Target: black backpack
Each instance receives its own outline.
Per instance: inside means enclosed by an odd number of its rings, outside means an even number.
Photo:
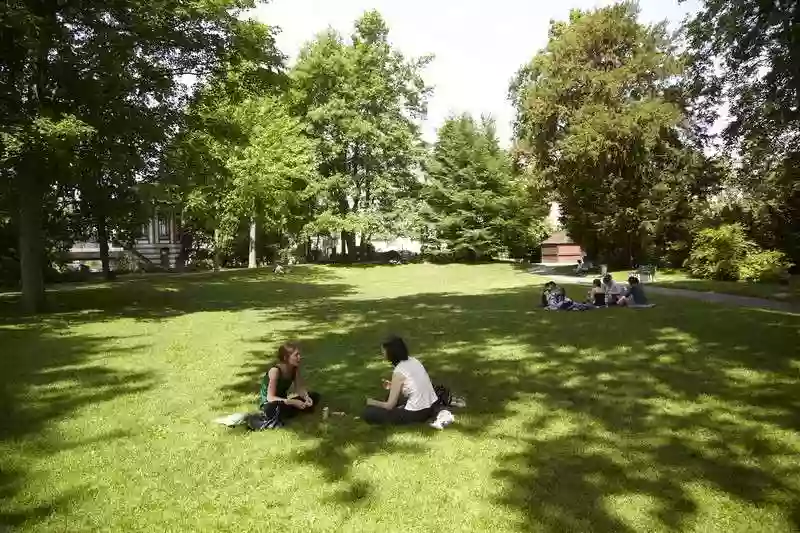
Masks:
[[[433,388],[437,396],[437,401],[436,406],[443,407],[450,407],[452,400],[452,394],[449,388],[443,385],[437,385]]]

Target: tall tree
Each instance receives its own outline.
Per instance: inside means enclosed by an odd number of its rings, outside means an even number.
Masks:
[[[276,48],[274,28],[250,20],[220,69],[202,84],[187,109],[179,132],[172,141],[163,161],[162,173],[173,203],[181,208],[185,224],[203,233],[208,233],[213,246],[216,266],[221,266],[222,255],[237,234],[242,219],[256,221],[279,207],[264,196],[270,192],[269,181],[277,176],[255,166],[271,161],[276,167],[293,165],[289,159],[295,154],[302,153],[309,159],[312,155],[305,150],[309,145],[297,120],[291,118],[278,98],[285,90],[287,80],[283,68],[284,57]],[[286,135],[286,145],[274,144],[269,134]],[[299,170],[297,175],[304,175],[305,170]],[[302,161],[295,159],[295,163],[302,166]],[[255,223],[251,232],[255,238]],[[279,206],[288,207],[284,200]],[[250,208],[242,207],[249,201]]]
[[[800,265],[800,30],[800,3],[789,0],[766,2],[758,0],[704,0],[698,13],[688,24],[692,72],[699,110],[709,120],[716,117],[707,111],[714,108],[711,104],[726,103],[732,120],[724,132],[724,137],[730,152],[738,155],[737,171],[731,185],[742,193],[747,215],[751,219],[753,236],[762,246],[783,249]]]
[[[426,181],[423,191],[426,206],[423,210],[427,253],[444,254],[455,259],[476,260],[490,259],[509,252],[515,255],[525,255],[525,250],[539,243],[544,235],[543,220],[547,212],[545,205],[533,206],[520,193],[520,183],[512,177],[509,155],[500,148],[493,120],[487,119],[477,122],[468,114],[448,119],[438,132],[438,138],[426,169]]]
[[[421,150],[419,121],[424,115],[429,91],[421,77],[421,71],[431,58],[407,59],[387,42],[389,30],[379,12],[372,11],[364,14],[355,24],[355,30],[349,42],[331,30],[321,35],[303,49],[291,74],[291,96],[294,109],[305,118],[311,135],[319,140],[318,151],[320,181],[316,186],[317,214],[310,228],[319,233],[340,232],[348,256],[352,259],[357,256],[356,237],[359,233],[364,248],[374,233],[396,214],[399,200],[415,193],[419,186],[417,175]]]
[[[592,11],[572,11],[569,21],[552,24],[548,45],[519,73],[510,90],[517,114],[515,126],[519,155],[524,165],[532,165],[553,189],[561,205],[562,221],[569,232],[592,255],[619,264],[642,258],[667,214],[674,215],[705,195],[714,184],[703,172],[709,165],[691,129],[687,127],[687,110],[679,83],[683,68],[664,23],[651,26],[638,23],[638,6],[631,1]]]
[[[161,107],[180,104],[177,98],[182,90],[180,76],[188,74],[204,75],[215,68],[232,42],[242,10],[255,6],[253,0],[226,0],[211,2],[188,0],[164,0],[148,1],[113,0],[106,2],[6,2],[0,8],[0,108],[5,118],[2,125],[2,151],[9,166],[3,174],[13,191],[19,223],[24,307],[31,312],[40,309],[44,299],[42,278],[44,245],[43,222],[44,198],[67,181],[75,181],[77,174],[78,146],[100,127],[105,128],[105,120],[95,121],[106,94],[114,94],[111,100],[132,105]],[[113,174],[102,171],[106,179]]]
[[[262,220],[270,229],[286,227],[294,207],[305,202],[305,192],[315,170],[314,159],[314,144],[304,133],[303,127],[299,120],[290,116],[283,104],[269,97],[247,100],[231,110],[232,120],[239,125],[246,141],[232,147],[226,163],[232,179],[224,194],[225,211],[223,216],[224,226],[231,227],[242,219],[250,221],[250,246],[249,267],[257,267],[256,249],[257,221]]]

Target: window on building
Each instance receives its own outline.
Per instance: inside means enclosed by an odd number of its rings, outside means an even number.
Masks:
[[[158,215],[158,242],[170,242],[170,222],[169,218],[165,215]]]
[[[141,227],[140,234],[137,240],[143,243],[150,243],[150,224],[145,224]]]

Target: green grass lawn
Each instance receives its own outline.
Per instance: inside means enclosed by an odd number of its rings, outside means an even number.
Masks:
[[[668,269],[658,271],[656,286],[705,292],[712,292],[767,299],[800,304],[800,276],[792,276],[789,283],[785,285],[774,283],[757,283],[742,281],[723,281],[707,280],[691,278],[685,271]],[[617,280],[626,280],[630,271],[620,271],[612,273]]]
[[[0,459],[0,530],[39,531],[171,531],[608,532],[790,532],[800,527],[800,316],[655,297],[656,309],[553,313],[535,309],[542,280],[506,265],[468,266],[411,265],[367,268],[300,268],[282,279],[265,272],[239,272],[137,280],[51,292],[53,311],[42,319],[15,319],[10,300],[0,300]],[[294,337],[303,343],[307,378],[331,409],[358,415],[366,396],[381,396],[380,378],[390,374],[379,354],[379,342],[388,331],[404,335],[435,378],[467,397],[468,408],[456,413],[457,423],[440,433],[426,426],[400,430],[367,427],[357,419],[309,417],[280,430],[255,433],[210,424],[213,417],[254,407],[259,380],[280,341]]]

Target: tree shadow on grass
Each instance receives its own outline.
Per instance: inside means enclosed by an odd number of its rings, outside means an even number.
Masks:
[[[534,309],[540,289],[535,287],[482,295],[423,294],[376,301],[348,300],[344,308],[334,300],[312,301],[278,312],[283,317],[306,322],[299,334],[307,354],[315,354],[306,374],[309,381],[323,390],[332,408],[358,412],[366,395],[379,396],[379,379],[391,370],[380,360],[378,344],[387,331],[404,335],[436,381],[443,381],[468,398],[469,406],[453,428],[473,437],[490,436],[510,417],[524,419],[526,436],[519,449],[500,454],[495,474],[503,489],[497,500],[522,515],[521,529],[535,531],[635,531],[632,520],[645,520],[651,530],[679,530],[704,505],[713,505],[689,489],[696,484],[761,507],[776,506],[789,518],[796,507],[800,470],[790,459],[797,451],[790,442],[798,437],[799,390],[798,357],[790,348],[798,345],[800,316],[658,298],[659,307],[651,310],[616,309],[554,313]],[[371,428],[345,436],[321,438],[319,448],[297,459],[314,462],[337,479],[348,479],[350,464],[387,447],[387,433]],[[643,498],[639,518],[631,519],[626,498]],[[254,377],[228,387],[234,391],[252,391]],[[528,416],[514,406],[521,401],[541,407]],[[242,375],[253,376],[255,360],[244,367]],[[552,415],[542,419],[541,410]]]
[[[23,320],[31,324],[44,320],[56,320],[71,324],[94,323],[125,318],[141,320],[156,320],[207,311],[268,310],[298,303],[345,295],[353,288],[349,285],[333,282],[337,277],[326,269],[305,268],[299,267],[290,274],[281,277],[265,269],[225,272],[139,278],[110,283],[71,287],[52,291],[48,296],[48,312],[38,317],[19,317],[16,298],[0,298],[0,323],[18,323]]]
[[[59,434],[58,424],[74,415],[80,409],[146,390],[153,386],[154,376],[146,372],[117,371],[105,364],[105,359],[115,356],[115,350],[108,347],[118,338],[75,335],[64,329],[45,325],[18,324],[14,325],[0,325],[0,345],[4,348],[0,360],[0,447],[3,451],[0,457],[0,524],[15,527],[42,520],[58,509],[67,506],[72,499],[82,497],[79,493],[59,494],[49,502],[25,503],[23,499],[15,500],[16,496],[24,493],[28,478],[34,473],[28,469],[33,462],[68,449],[94,445],[98,442],[128,437],[127,433],[116,431],[92,438],[75,440]],[[125,351],[137,348],[128,346]]]

